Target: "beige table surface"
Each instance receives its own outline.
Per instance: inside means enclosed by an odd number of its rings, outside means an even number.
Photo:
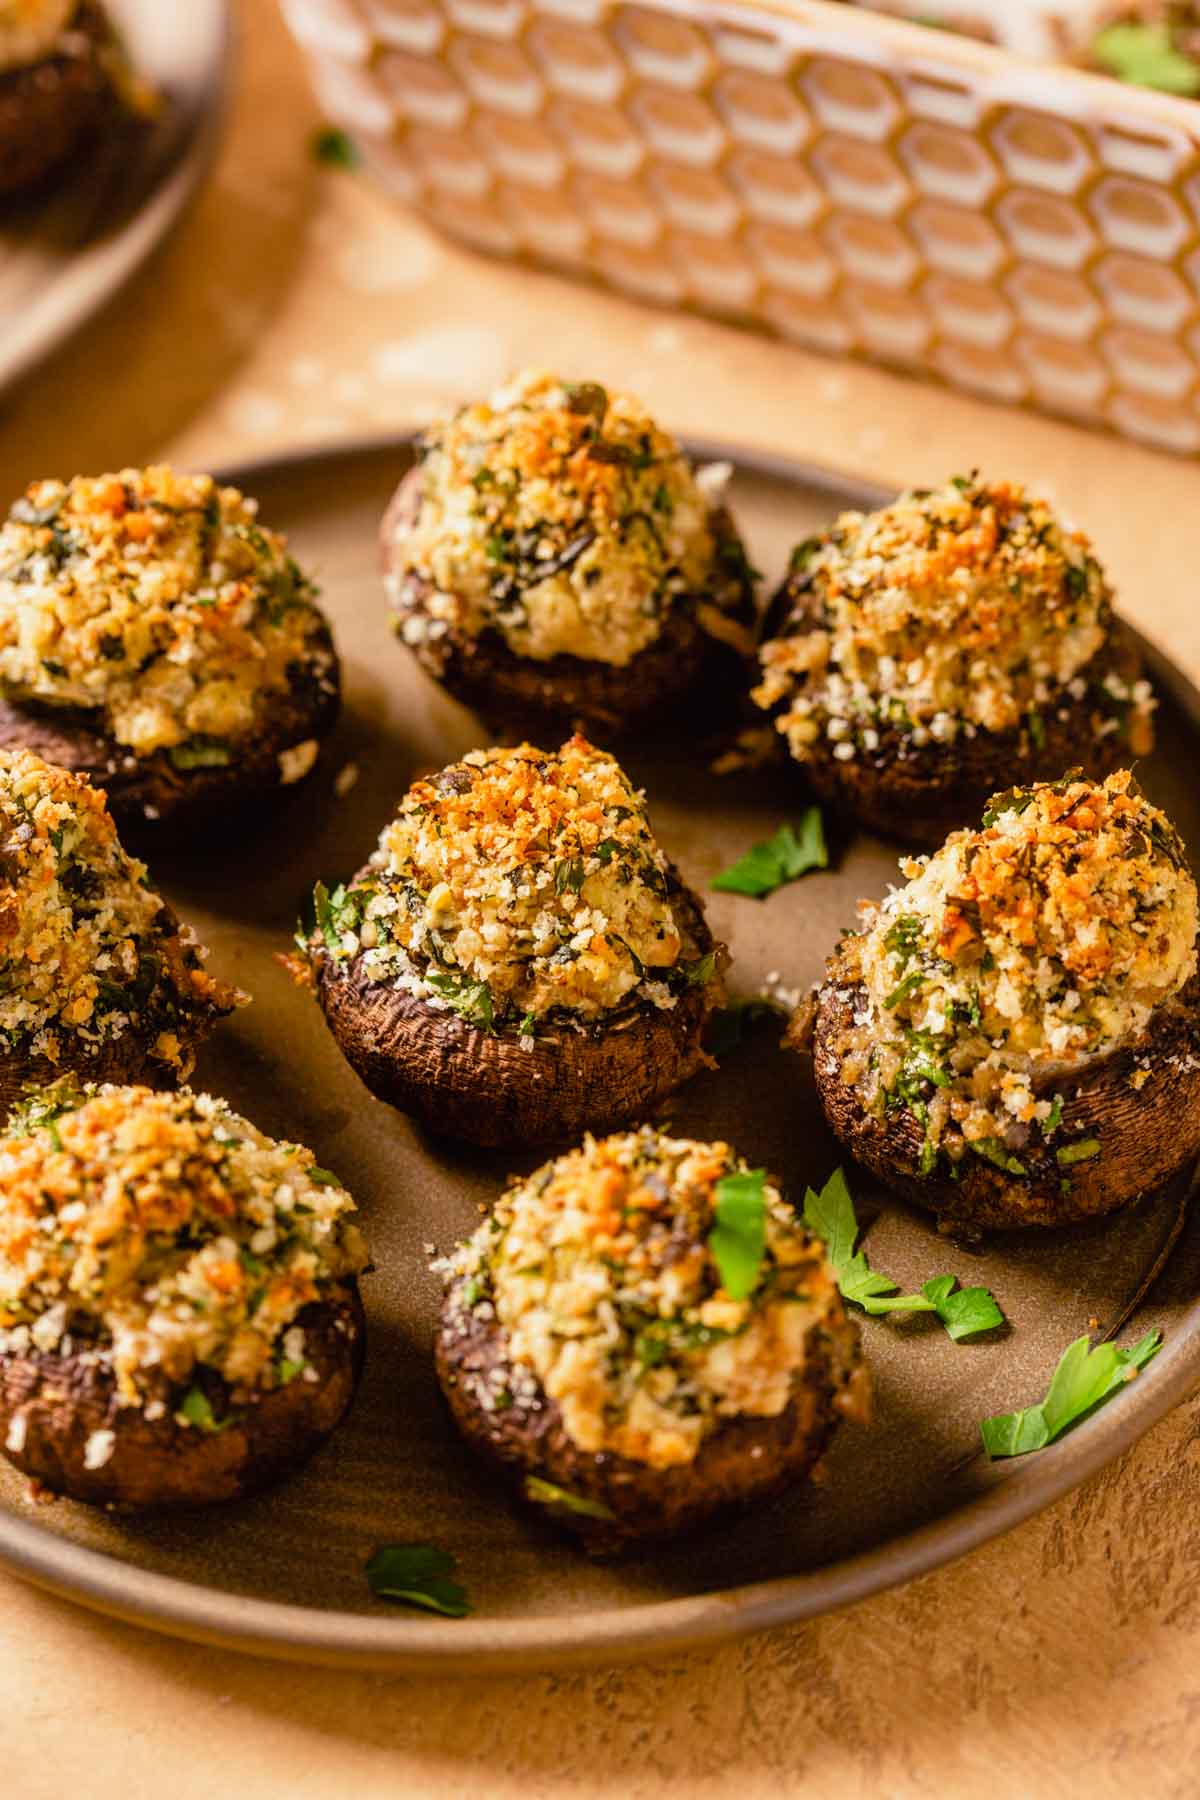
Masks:
[[[24,1800],[327,1797],[607,1794],[926,1796],[1191,1796],[1200,1792],[1200,1400],[1192,1400],[1115,1467],[998,1545],[848,1613],[710,1653],[609,1672],[466,1683],[331,1673],[239,1658],[114,1626],[0,1576],[0,1693],[6,1789]],[[180,233],[139,284],[20,394],[0,403],[0,495],[40,473],[98,470],[163,454],[194,466],[407,425],[530,360],[634,387],[676,428],[738,439],[888,481],[935,479],[973,462],[1038,483],[1093,532],[1130,615],[1200,678],[1200,467],[699,323],[645,311],[550,278],[514,272],[449,249],[348,176],[316,167],[305,148],[317,112],[270,0],[242,0],[240,73],[232,126],[214,180]]]

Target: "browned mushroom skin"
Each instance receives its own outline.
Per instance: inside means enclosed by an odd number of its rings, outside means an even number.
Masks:
[[[309,1304],[295,1318],[305,1335],[305,1358],[318,1377],[314,1382],[299,1377],[280,1387],[234,1394],[220,1376],[206,1371],[201,1383],[219,1427],[213,1431],[180,1422],[175,1415],[183,1394],[164,1389],[165,1414],[151,1421],[139,1406],[118,1406],[114,1373],[106,1362],[79,1350],[66,1357],[54,1353],[0,1354],[0,1443],[13,1466],[48,1490],[84,1502],[127,1510],[152,1510],[203,1505],[246,1497],[299,1467],[335,1429],[351,1404],[364,1360],[365,1322],[356,1284],[338,1282],[327,1299]],[[97,1430],[114,1433],[113,1454],[98,1467],[88,1467],[87,1445]]]
[[[65,162],[84,138],[98,125],[112,94],[102,55],[113,36],[101,8],[85,0],[69,28],[70,45],[28,66],[0,72],[0,198],[35,188]]]
[[[523,1400],[517,1386],[512,1403],[500,1409],[479,1404],[478,1393],[495,1393],[494,1370],[507,1365],[502,1327],[455,1303],[455,1288],[448,1294],[435,1348],[437,1374],[456,1425],[469,1445],[498,1471],[517,1497],[576,1536],[592,1554],[609,1555],[630,1551],[736,1514],[773,1496],[808,1473],[823,1454],[842,1416],[863,1411],[861,1350],[856,1329],[843,1317],[836,1335],[815,1324],[806,1341],[804,1377],[782,1412],[774,1417],[733,1416],[713,1430],[690,1463],[660,1470],[615,1454],[585,1452],[567,1435],[558,1405],[540,1390]],[[538,1501],[525,1486],[530,1476],[549,1483],[596,1512],[582,1511],[564,1502]]]
[[[102,730],[100,713],[0,695],[0,748],[27,749],[75,774],[85,775],[106,794],[110,812],[124,836],[158,843],[188,836],[194,829],[245,824],[262,817],[263,805],[287,790],[282,781],[280,754],[309,739],[321,742],[332,731],[340,711],[340,670],[327,627],[313,636],[313,653],[328,652],[332,660],[320,675],[297,668],[286,691],[264,696],[259,730],[231,743],[232,761],[220,766],[178,770],[165,750],[138,757]]]
[[[543,1024],[530,1045],[511,1030],[489,1034],[449,1012],[431,1008],[418,996],[363,976],[361,956],[339,964],[318,946],[314,954],[316,991],[330,1029],[347,1060],[375,1096],[416,1117],[431,1134],[487,1147],[554,1143],[642,1119],[707,1061],[701,1040],[711,1012],[721,1004],[725,947],[715,942],[696,899],[670,868],[669,891],[683,942],[682,961],[715,953],[713,980],[683,993],[670,1011],[645,1003],[617,1010],[609,1019],[593,1025]]]
[[[681,699],[711,701],[713,709],[745,687],[746,659],[735,648],[710,636],[696,620],[693,601],[684,596],[674,603],[657,638],[621,667],[561,654],[542,661],[516,655],[496,630],[486,630],[474,637],[454,629],[410,647],[423,668],[452,695],[503,734],[533,738],[579,727],[601,738],[611,738],[663,719]],[[381,552],[385,577],[398,585],[394,609],[401,617],[423,612],[431,584],[412,572],[392,577],[398,544],[417,517],[421,496],[421,470],[418,464],[402,479],[381,523]],[[753,586],[741,541],[729,513],[721,507],[711,515],[713,529],[734,571],[741,570],[739,603],[726,614],[748,640],[755,617]]]
[[[1114,621],[1106,644],[1079,673],[1089,689],[1080,700],[1062,688],[1040,709],[1041,733],[1036,739],[1027,724],[1003,733],[978,729],[972,738],[963,733],[951,744],[914,745],[906,734],[880,723],[875,751],[858,746],[854,758],[839,761],[832,742],[821,738],[799,765],[814,793],[821,800],[886,838],[936,849],[951,831],[976,822],[989,799],[999,791],[1060,777],[1066,768],[1079,768],[1086,777],[1099,780],[1130,761],[1130,744],[1120,730],[1099,731],[1114,715],[1111,701],[1100,707],[1095,696],[1110,672],[1131,684],[1143,674],[1141,656],[1129,632]],[[819,601],[794,585],[793,575],[772,602],[769,617],[786,618],[786,624],[766,627],[769,636],[789,636],[812,627],[819,617]],[[1153,739],[1137,750],[1148,755]]]
[[[1062,1122],[1048,1140],[1035,1130],[1013,1152],[1028,1172],[1017,1176],[969,1154],[958,1164],[959,1178],[952,1180],[941,1165],[927,1176],[918,1172],[924,1130],[905,1107],[879,1117],[863,1110],[854,1087],[842,1081],[840,1044],[864,999],[863,990],[830,981],[819,992],[811,1043],[817,1089],[830,1127],[859,1163],[907,1200],[933,1211],[948,1230],[1004,1229],[1062,1225],[1105,1215],[1162,1186],[1200,1153],[1200,977],[1194,977],[1180,992],[1155,1010],[1146,1031],[1135,1041],[1070,1073],[1043,1076],[1032,1084],[1036,1097],[1063,1096]],[[1055,1150],[1090,1137],[1100,1142],[1098,1155],[1061,1165]],[[790,1033],[791,1048],[808,1049],[803,1026]],[[1152,1072],[1144,1086],[1135,1089],[1131,1077],[1148,1066]]]

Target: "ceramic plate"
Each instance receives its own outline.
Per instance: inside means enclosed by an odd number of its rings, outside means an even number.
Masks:
[[[63,180],[33,198],[0,204],[0,389],[30,369],[97,310],[120,288],[169,230],[209,165],[218,137],[228,73],[230,25],[226,0],[190,0],[187,5],[164,5],[161,0],[108,0],[108,9],[125,38],[132,64],[163,98],[162,112],[151,124],[117,123],[79,150]]]
[[[347,666],[347,709],[324,774],[254,841],[224,844],[157,871],[172,900],[212,947],[211,968],[253,992],[256,1002],[216,1034],[196,1081],[228,1097],[270,1132],[309,1143],[357,1195],[378,1268],[363,1284],[370,1325],[367,1373],[350,1420],[304,1473],[264,1497],[198,1517],[114,1518],[63,1502],[30,1506],[11,1470],[0,1477],[0,1558],[34,1580],[96,1608],[179,1634],[259,1652],[317,1660],[474,1671],[602,1659],[720,1639],[835,1608],[930,1568],[1008,1529],[1124,1451],[1200,1378],[1200,1229],[1175,1189],[1096,1227],[990,1241],[977,1252],[941,1240],[928,1219],[886,1199],[863,1174],[851,1177],[873,1260],[908,1285],[947,1269],[994,1289],[1012,1325],[988,1341],[957,1345],[925,1319],[863,1321],[878,1397],[874,1426],[840,1430],[819,1485],[803,1486],[735,1526],[634,1561],[594,1565],[547,1529],[512,1512],[450,1430],[431,1369],[430,1342],[439,1295],[428,1257],[469,1231],[517,1158],[482,1157],[422,1139],[406,1119],[371,1099],[335,1050],[316,1006],[273,960],[288,944],[299,901],[314,880],[353,872],[414,773],[446,762],[479,742],[477,725],[423,678],[388,630],[376,564],[377,517],[411,457],[396,443],[263,465],[238,474],[321,581]],[[671,1119],[682,1134],[729,1138],[797,1195],[838,1163],[803,1065],[779,1051],[768,1027],[677,1096]],[[785,772],[732,779],[711,775],[703,718],[665,752],[628,751],[625,762],[648,791],[659,838],[696,888],[797,810],[800,790]],[[879,895],[895,872],[895,852],[865,835],[839,846],[834,866],[760,902],[709,892],[709,918],[733,949],[733,990],[754,995],[773,970],[799,988],[813,981],[860,895]],[[979,1453],[978,1420],[1039,1399],[1062,1348],[1095,1320],[1100,1331],[1163,1329],[1165,1348],[1130,1388],[1052,1449],[992,1466]],[[805,472],[737,456],[732,501],[757,563],[774,583],[790,548],[846,502],[870,499]],[[393,1608],[371,1597],[361,1570],[378,1542],[417,1540],[455,1550],[476,1611],[460,1622]],[[1200,843],[1200,698],[1175,672],[1154,659],[1163,699],[1159,748],[1142,773],[1192,843]],[[338,801],[333,777],[353,762],[358,782]]]

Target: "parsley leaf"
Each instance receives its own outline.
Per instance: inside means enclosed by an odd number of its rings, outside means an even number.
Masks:
[[[1161,1347],[1162,1333],[1153,1329],[1127,1351],[1109,1342],[1092,1348],[1086,1333],[1074,1341],[1061,1356],[1043,1401],[1029,1408],[984,1419],[979,1426],[986,1454],[995,1459],[1022,1455],[1043,1448],[1098,1407],[1148,1363]]]
[[[1178,95],[1189,96],[1200,94],[1200,65],[1175,47],[1168,23],[1130,22],[1113,23],[1100,32],[1091,45],[1092,55],[1101,66],[1120,80]]]
[[[757,1285],[765,1246],[765,1169],[735,1173],[722,1178],[716,1185],[715,1223],[707,1239],[707,1247],[715,1262],[725,1290],[733,1300],[744,1300]]]
[[[235,1422],[232,1415],[219,1420],[215,1417],[208,1397],[201,1387],[194,1385],[188,1390],[175,1415],[178,1422],[196,1427],[211,1434],[217,1434],[228,1428]]]
[[[1060,1146],[1055,1153],[1056,1159],[1060,1166],[1065,1166],[1089,1159],[1099,1154],[1102,1148],[1099,1138],[1090,1137]]]
[[[938,1275],[925,1283],[919,1293],[901,1294],[895,1280],[870,1267],[865,1252],[853,1249],[860,1229],[843,1171],[838,1168],[818,1195],[809,1187],[804,1200],[804,1224],[825,1241],[828,1259],[834,1268],[843,1299],[861,1307],[871,1317],[893,1312],[934,1312],[951,1338],[955,1341],[1004,1324],[1004,1316],[990,1291],[983,1287],[957,1288],[957,1278],[951,1274]]]
[[[315,161],[326,166],[350,169],[358,167],[361,159],[357,147],[345,131],[333,126],[322,126],[314,131],[310,140],[310,151]]]
[[[711,886],[715,890],[762,898],[814,869],[826,868],[829,861],[820,809],[812,805],[801,815],[798,830],[786,823],[767,841],[756,844],[732,866],[713,879]]]
[[[454,1011],[467,1022],[488,1033],[493,1031],[494,1008],[490,989],[485,981],[462,980],[447,972],[435,973],[430,971],[425,978],[428,985]]]
[[[232,760],[232,752],[228,746],[217,743],[203,743],[196,741],[171,746],[168,751],[169,760],[177,770],[186,771],[204,768],[228,766]]]
[[[535,1475],[530,1474],[525,1477],[524,1488],[526,1498],[534,1503],[552,1508],[558,1508],[581,1516],[610,1521],[616,1517],[611,1509],[602,1503],[573,1493]]]
[[[374,1596],[425,1609],[452,1618],[465,1617],[471,1610],[466,1589],[452,1578],[456,1568],[456,1557],[427,1544],[397,1544],[378,1547],[365,1566],[367,1581]]]

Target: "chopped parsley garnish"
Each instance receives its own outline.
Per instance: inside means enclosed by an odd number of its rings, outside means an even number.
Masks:
[[[50,1085],[30,1093],[11,1108],[3,1128],[4,1134],[10,1136],[31,1136],[41,1129],[50,1131],[56,1149],[62,1150],[61,1141],[58,1137],[56,1121],[65,1114],[76,1110],[83,1105],[89,1096],[72,1074],[60,1077]]]
[[[1027,1172],[1025,1165],[1008,1150],[1002,1139],[995,1137],[983,1137],[981,1138],[964,1140],[971,1151],[982,1159],[1005,1172],[1024,1176]]]
[[[310,139],[310,151],[315,161],[326,166],[347,169],[357,168],[361,160],[360,154],[354,142],[344,130],[333,126],[322,126],[315,130]]]
[[[1086,1333],[1074,1341],[1062,1355],[1043,1400],[1032,1407],[1011,1413],[991,1416],[981,1421],[980,1430],[985,1451],[993,1459],[1018,1456],[1043,1448],[1096,1409],[1150,1361],[1162,1345],[1162,1333],[1153,1329],[1127,1351],[1107,1342],[1092,1348]]]
[[[582,887],[585,877],[584,863],[582,858],[567,859],[556,864],[554,885],[556,894],[560,895],[568,891],[579,892]]]
[[[312,1165],[306,1172],[310,1180],[318,1185],[335,1187],[341,1189],[344,1185],[336,1174],[329,1170],[317,1165]]]
[[[458,1563],[451,1553],[424,1544],[396,1544],[383,1546],[376,1550],[365,1566],[366,1577],[372,1593],[377,1597],[412,1606],[451,1618],[463,1618],[471,1612],[467,1590],[453,1578]]]
[[[887,1010],[892,1010],[926,980],[925,972],[919,968],[906,973],[900,982],[884,1000],[884,1005]]]
[[[829,859],[820,809],[811,805],[801,816],[797,830],[785,823],[769,840],[754,845],[749,852],[711,882],[712,889],[760,898],[813,870],[827,868]]]
[[[193,742],[174,745],[168,751],[169,760],[176,769],[182,771],[228,766],[232,760],[232,752],[226,744]]]
[[[494,1031],[494,1008],[491,992],[486,982],[467,979],[443,971],[428,973],[425,978],[429,987],[454,1011],[468,1023],[488,1033]]]
[[[751,1294],[759,1280],[766,1240],[765,1170],[759,1169],[725,1176],[716,1185],[715,1223],[706,1240],[706,1245],[716,1264],[724,1290],[733,1300],[743,1300]]]
[[[923,934],[922,922],[915,915],[903,914],[894,921],[885,935],[884,940],[885,947],[899,960],[901,974],[920,950]]]
[[[1064,1102],[1061,1094],[1055,1093],[1050,1110],[1045,1120],[1041,1122],[1041,1129],[1044,1135],[1049,1136],[1056,1130],[1062,1119]]]
[[[987,1287],[960,1287],[954,1274],[941,1274],[926,1281],[919,1293],[901,1294],[897,1282],[870,1267],[865,1252],[854,1250],[860,1229],[843,1170],[837,1169],[818,1194],[809,1187],[804,1200],[804,1224],[825,1241],[828,1260],[833,1266],[843,1298],[874,1316],[895,1312],[934,1312],[951,1338],[956,1341],[1000,1326],[1005,1322],[1003,1313]]]
[[[359,908],[357,895],[340,882],[330,893],[323,882],[317,881],[313,891],[313,903],[315,923],[328,949],[335,954],[340,951],[342,934],[355,931],[359,922]]]
[[[679,966],[688,987],[706,986],[712,979],[715,971],[716,961],[716,951],[710,951],[692,961]]]
[[[211,1434],[222,1432],[235,1422],[232,1416],[217,1420],[208,1397],[201,1387],[194,1384],[187,1392],[175,1415],[178,1422],[187,1424]]]
[[[1092,1158],[1099,1154],[1102,1148],[1100,1140],[1094,1137],[1088,1137],[1059,1147],[1055,1153],[1057,1162],[1063,1167]]]
[[[525,1477],[524,1489],[526,1498],[535,1504],[567,1511],[577,1515],[607,1521],[613,1520],[615,1516],[611,1509],[603,1503],[573,1493],[540,1477],[530,1474]]]
[[[1200,64],[1175,47],[1169,23],[1125,21],[1111,24],[1101,31],[1091,44],[1092,55],[1102,68],[1122,81],[1185,97],[1200,95]]]

